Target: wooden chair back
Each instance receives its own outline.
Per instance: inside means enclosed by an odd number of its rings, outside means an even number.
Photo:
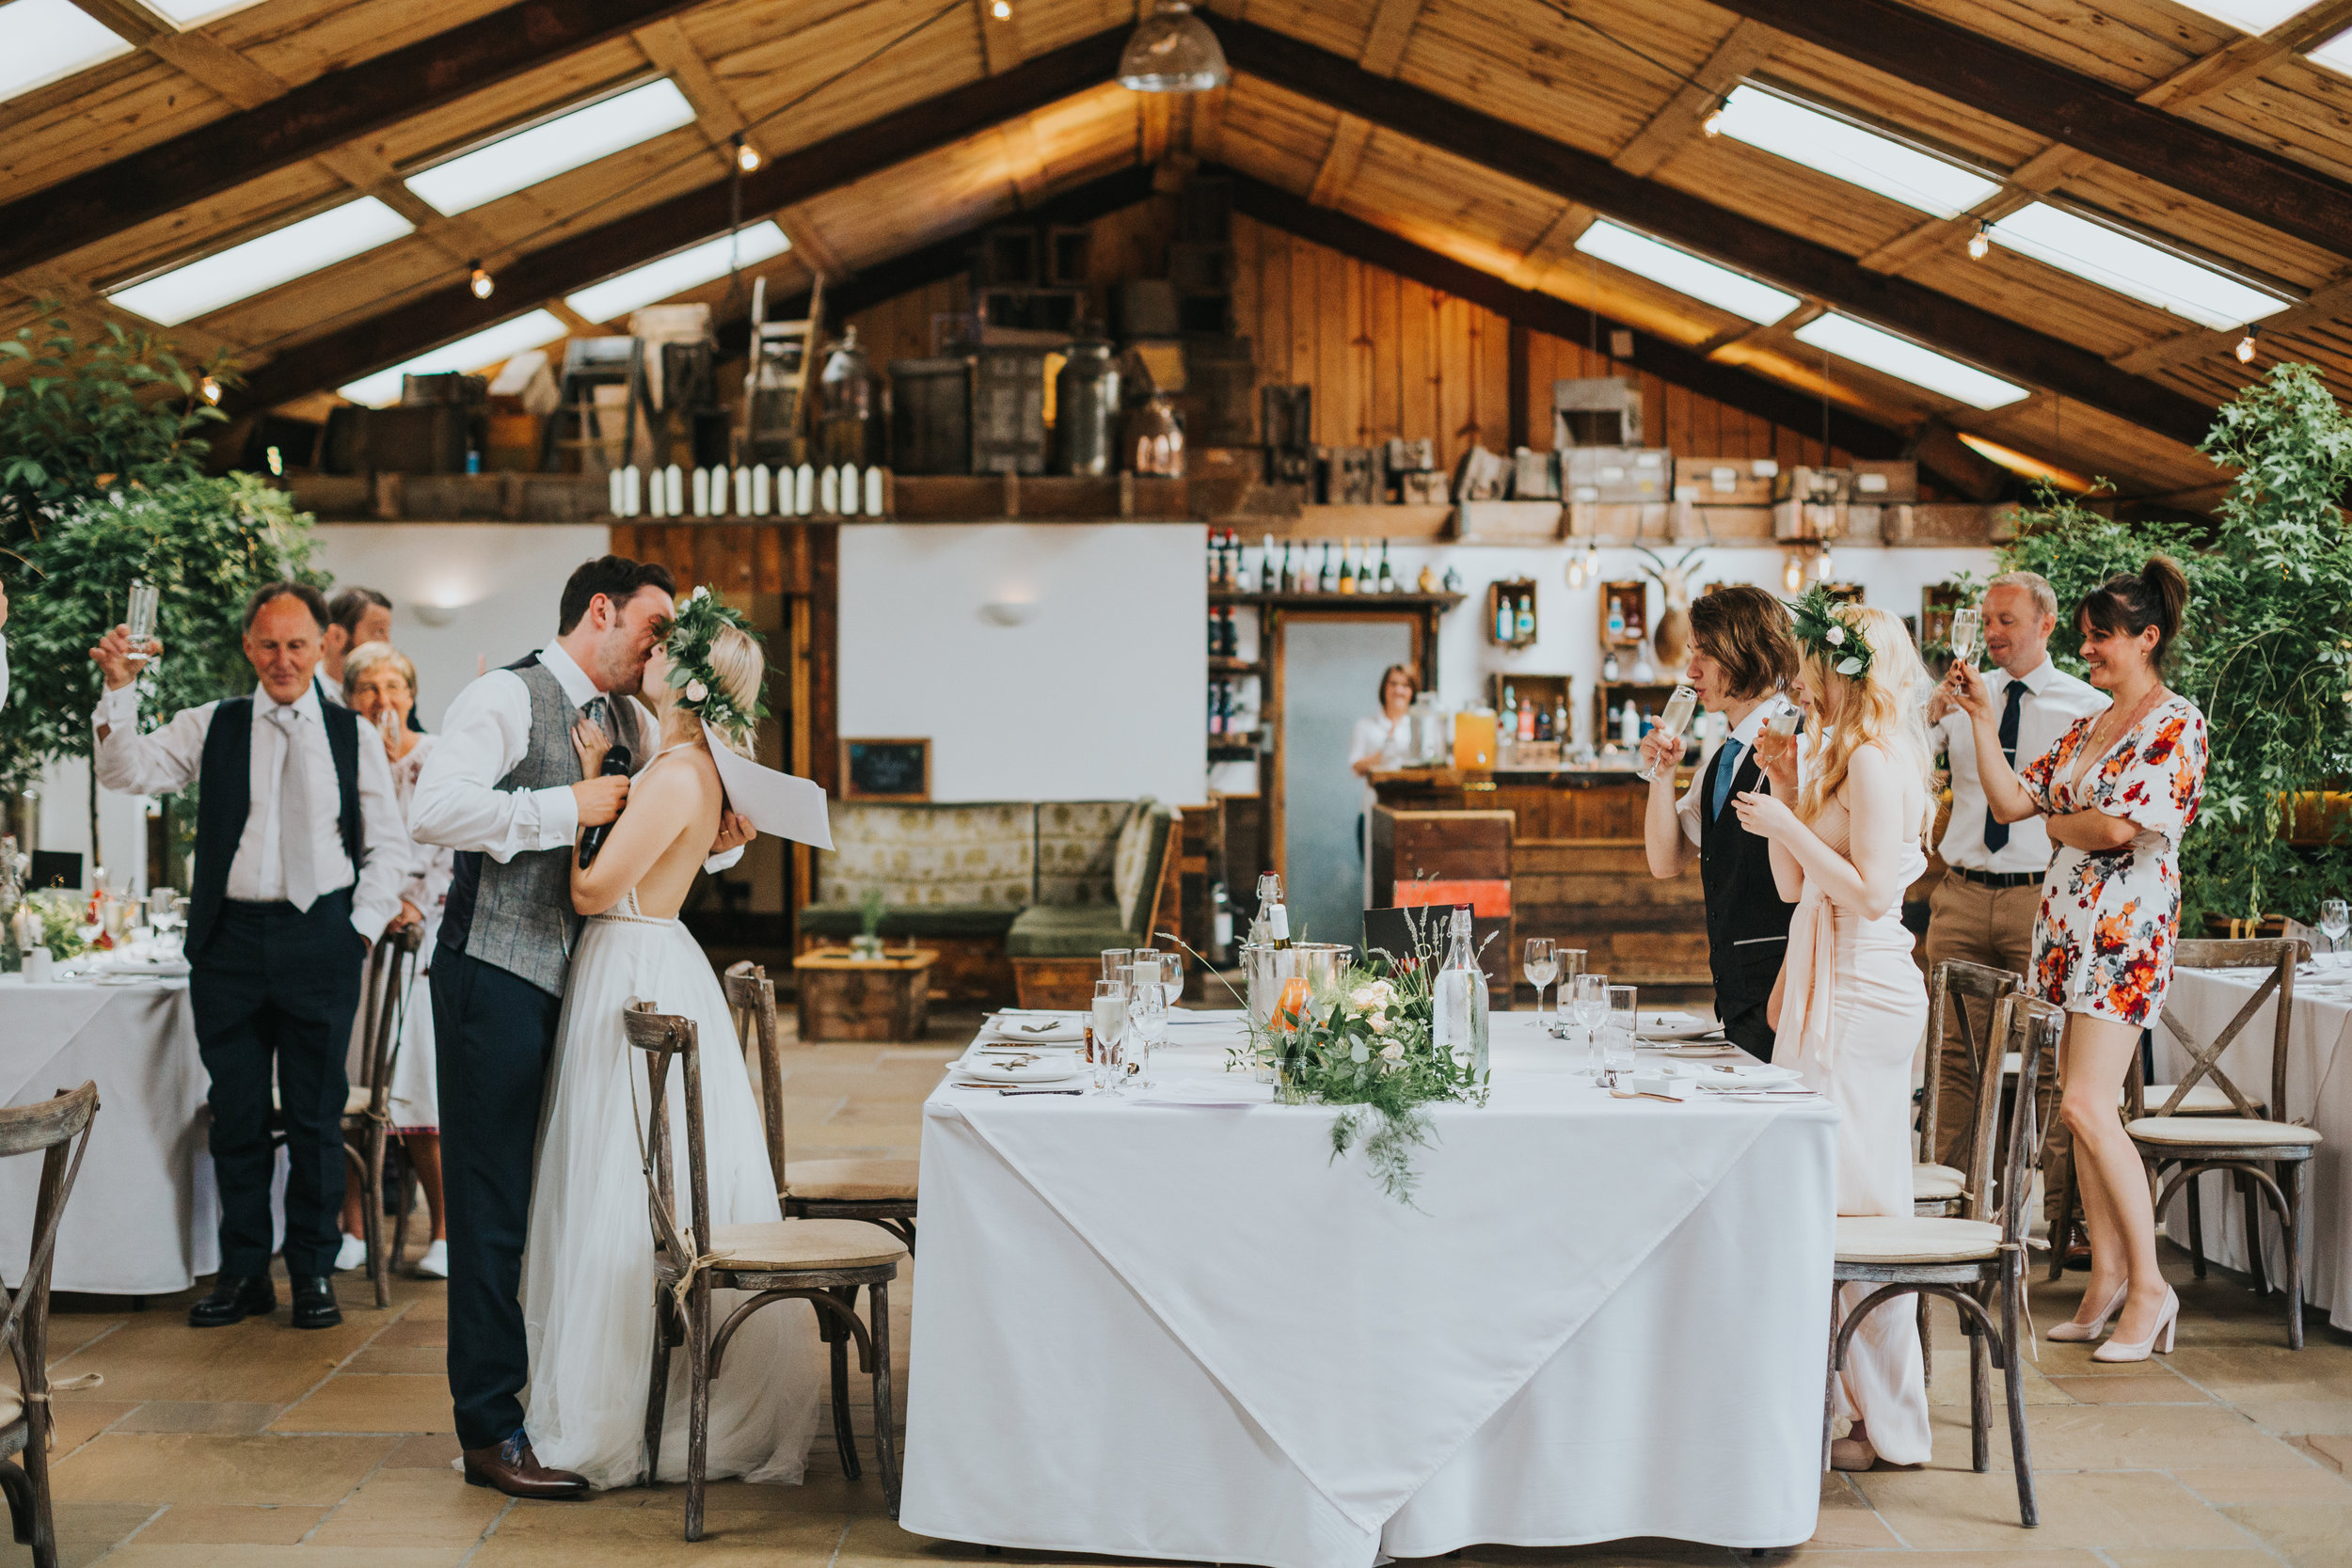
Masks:
[[[646,1053],[647,1103],[641,1150],[655,1238],[681,1269],[704,1255],[700,1243],[708,1241],[706,1217],[709,1212],[697,1028],[691,1018],[660,1013],[655,1003],[632,999],[624,1006],[624,1030],[629,1045]],[[690,1213],[683,1224],[677,1214],[675,1170],[667,1097],[671,1062],[681,1061]]]
[[[1969,1218],[1997,1220],[2007,1246],[2023,1248],[2030,1232],[2029,1202],[2045,1130],[2039,1125],[2037,1087],[2045,1050],[2053,1061],[2065,1017],[2059,1007],[2018,991],[2003,996],[1997,1004],[1992,1040],[2005,1053],[2015,1052],[2020,1059],[2018,1082],[2000,1162],[1998,1185],[1979,1180],[1972,1195]],[[1984,1075],[1995,1085],[1988,1107],[1980,1096],[1977,1145],[1989,1162],[1993,1141],[1992,1126],[1998,1121],[1999,1073]],[[2022,1251],[2017,1259],[2022,1274]]]
[[[0,1110],[0,1158],[40,1152],[42,1157],[27,1263],[16,1290],[0,1289],[8,1308],[0,1323],[0,1343],[6,1343],[16,1361],[27,1416],[42,1406],[32,1440],[44,1442],[48,1388],[46,1341],[49,1289],[57,1233],[87,1146],[100,1098],[93,1081],[42,1102]]]
[[[741,1049],[754,1060],[761,1088],[762,1116],[775,1189],[784,1192],[787,1157],[774,987],[763,965],[742,959],[724,971],[723,987]]]
[[[1934,1161],[1940,1113],[1941,1057],[1953,1044],[1947,1037],[1947,1016],[1959,1021],[1960,1046],[1966,1051],[1970,1069],[1979,1085],[1978,1098],[1981,1107],[1987,1079],[1994,1085],[1992,1102],[1997,1109],[2002,1053],[1989,1049],[1993,1041],[1979,1042],[1966,1003],[1972,1000],[1993,1004],[2024,989],[2024,977],[2017,973],[1955,959],[1945,959],[1932,966],[1916,1159],[1926,1164]],[[1978,1145],[1983,1145],[1986,1129],[1979,1108]],[[1982,1190],[1972,1163],[1972,1190]],[[1995,1024],[1989,1031],[1997,1040],[2000,1032]],[[1993,1071],[1984,1070],[1989,1058]]]
[[[2196,1041],[2167,1005],[2160,1020],[2188,1055],[2191,1065],[2176,1081],[2172,1094],[2153,1112],[2146,1108],[2140,1075],[2126,1073],[2130,1118],[2172,1115],[2200,1079],[2210,1078],[2242,1118],[2287,1120],[2284,1103],[2296,969],[2309,955],[2309,943],[2299,940],[2228,940],[2196,939],[2176,943],[2174,968],[2269,970],[2229,1022],[2208,1043]],[[2219,1057],[2268,1002],[2276,998],[2267,1102],[2257,1104],[2220,1069]]]
[[[373,945],[368,966],[360,1017],[364,1022],[361,1067],[363,1085],[370,1089],[370,1117],[381,1120],[389,1116],[389,1093],[402,1041],[407,1006],[414,1003],[413,982],[422,940],[422,926],[412,926],[387,935]]]

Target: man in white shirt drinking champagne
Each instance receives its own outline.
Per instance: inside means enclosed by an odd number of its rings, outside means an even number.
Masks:
[[[1948,757],[1952,800],[1948,825],[1938,847],[1947,872],[1931,895],[1926,955],[1930,965],[1953,958],[2031,975],[2033,935],[2053,847],[2040,816],[2006,824],[1994,821],[1979,779],[1970,720],[1948,696],[1948,681],[1930,702],[1931,745]],[[1994,577],[1981,600],[1984,651],[1995,667],[1984,676],[1999,719],[2000,741],[2013,767],[2021,768],[2051,747],[2077,720],[2108,705],[2106,694],[2056,668],[2045,648],[2058,619],[2055,590],[2037,573],[2018,571]],[[1935,1162],[1965,1171],[1973,1129],[1978,1078],[1950,1020],[1938,1077]],[[2067,1132],[2052,1114],[2058,1090],[2054,1062],[2043,1061],[2039,1083],[2046,1165],[2068,1148]],[[1988,1040],[1991,1008],[1973,1003],[1968,1022],[1975,1040]],[[2055,1208],[2057,1185],[2049,1183],[2044,1206]]]

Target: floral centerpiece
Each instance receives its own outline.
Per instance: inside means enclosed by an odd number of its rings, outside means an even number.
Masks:
[[[45,888],[26,895],[24,902],[37,927],[34,944],[47,947],[54,958],[61,962],[87,953],[91,945],[85,934],[86,901],[72,894]]]

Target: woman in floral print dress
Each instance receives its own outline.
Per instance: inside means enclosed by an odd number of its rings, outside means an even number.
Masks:
[[[2075,613],[2090,680],[2114,699],[2106,711],[2079,720],[2048,752],[2013,772],[2003,753],[1986,686],[1973,672],[1956,666],[1951,693],[1973,720],[1979,768],[1994,816],[2004,822],[2042,815],[2058,849],[2044,878],[2030,988],[2069,1014],[2059,1054],[2063,1118],[2075,1138],[2074,1160],[2094,1259],[2075,1319],[2050,1330],[2053,1340],[2094,1340],[2120,1306],[2114,1338],[2093,1354],[2102,1361],[2143,1360],[2153,1348],[2169,1351],[2179,1302],[2158,1273],[2153,1211],[2144,1170],[2117,1113],[2123,1076],[2137,1062],[2139,1033],[2157,1017],[2170,980],[2180,909],[2179,845],[2197,814],[2208,755],[2204,716],[2189,700],[2165,688],[2161,672],[2186,602],[2186,582],[2175,562],[2157,556],[2137,574],[2114,577],[2085,597]]]

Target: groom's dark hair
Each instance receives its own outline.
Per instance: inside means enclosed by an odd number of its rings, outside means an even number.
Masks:
[[[560,600],[558,635],[569,634],[586,613],[594,596],[605,595],[617,607],[624,605],[641,590],[650,586],[674,596],[675,590],[675,578],[668,568],[658,563],[638,562],[617,555],[607,555],[582,563],[568,578]]]

